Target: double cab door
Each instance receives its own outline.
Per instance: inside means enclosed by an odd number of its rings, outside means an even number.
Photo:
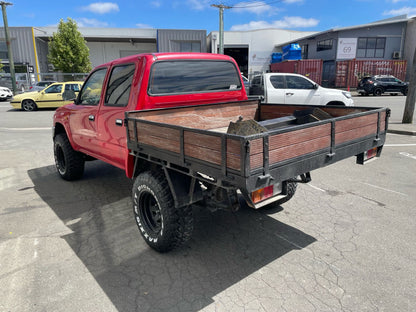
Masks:
[[[126,129],[124,126],[124,114],[129,103],[130,94],[133,77],[135,72],[136,64],[125,64],[115,65],[110,68],[104,67],[98,69],[91,73],[85,82],[76,102],[73,112],[71,113],[70,128],[75,130],[72,136],[75,144],[79,146],[79,150],[103,160],[121,168],[125,168],[126,152],[127,154]]]
[[[265,82],[267,91],[267,100],[269,103],[292,104],[313,104],[318,105],[321,99],[321,95],[318,86],[310,80],[301,76],[291,75],[280,75],[272,75],[266,76]]]

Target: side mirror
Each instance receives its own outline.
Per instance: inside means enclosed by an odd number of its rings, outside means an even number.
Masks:
[[[314,88],[316,91],[319,87],[319,85],[318,84],[314,84]]]

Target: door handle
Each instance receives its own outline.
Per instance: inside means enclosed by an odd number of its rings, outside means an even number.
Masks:
[[[116,119],[115,122],[116,125],[119,126],[123,126],[123,120],[121,119]]]
[[[288,92],[288,93],[285,94],[287,95],[294,95],[294,93],[292,93]]]
[[[93,115],[89,115],[88,119],[91,121],[94,121],[95,120],[95,116]]]

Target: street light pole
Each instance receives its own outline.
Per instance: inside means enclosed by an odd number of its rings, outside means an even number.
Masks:
[[[9,66],[10,70],[12,85],[13,94],[16,94],[16,87],[15,70],[13,56],[8,26],[7,15],[6,10],[6,6],[10,5],[14,5],[12,3],[1,1],[0,4],[2,8],[2,12],[4,24],[5,35],[6,43],[8,51]]]
[[[224,54],[224,23],[223,21],[224,9],[229,9],[233,7],[222,5],[224,4],[219,4],[221,5],[212,5],[210,6],[219,8],[219,54]]]

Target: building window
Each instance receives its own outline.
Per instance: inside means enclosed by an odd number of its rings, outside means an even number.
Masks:
[[[331,50],[333,46],[333,39],[328,39],[326,40],[318,41],[317,44],[317,51]]]
[[[201,52],[201,43],[199,42],[187,42],[183,41],[185,42],[180,42],[180,52]]]
[[[357,57],[362,58],[382,58],[384,57],[386,38],[366,37],[361,37],[363,38],[358,38],[357,51]]]
[[[302,45],[301,50],[302,48],[301,52],[301,55],[302,59],[307,59],[308,57],[308,44],[304,44],[306,45]]]
[[[0,59],[8,59],[8,54],[7,45],[5,41],[0,41]]]

